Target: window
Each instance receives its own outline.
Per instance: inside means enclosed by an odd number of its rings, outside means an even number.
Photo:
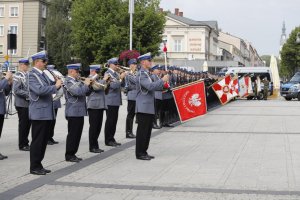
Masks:
[[[4,53],[4,46],[2,45],[0,45],[0,55],[3,55]]]
[[[9,28],[11,34],[18,34],[18,26],[16,25],[10,25]]]
[[[4,6],[0,6],[0,17],[4,17],[4,13],[5,9],[4,11]]]
[[[46,5],[42,5],[42,18],[46,18],[47,14],[47,9]]]
[[[10,7],[10,17],[18,17],[18,13],[19,9],[18,11],[19,7],[15,6],[11,6],[13,7]]]
[[[45,27],[46,27],[43,23],[41,26],[41,36],[44,37],[45,37]]]
[[[178,39],[174,39],[174,52],[181,52],[182,50],[182,39],[176,38]]]
[[[17,54],[17,50],[15,49],[11,49],[13,50],[10,50],[11,55],[16,55]]]
[[[0,36],[4,36],[4,25],[0,25]]]
[[[40,50],[45,50],[45,42],[44,41],[40,41]]]

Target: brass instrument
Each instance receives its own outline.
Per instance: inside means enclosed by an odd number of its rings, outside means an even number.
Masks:
[[[130,68],[123,66],[118,66],[118,73],[121,74],[125,72],[129,72],[132,70]]]
[[[95,90],[101,90],[99,89],[105,90],[106,90],[106,89],[108,86],[108,84],[102,84],[97,81],[98,80],[100,76],[97,74],[90,78],[91,80],[90,86]],[[82,83],[83,82],[88,78],[83,77],[79,77],[79,79]]]
[[[61,79],[63,83],[64,81],[64,77],[59,71],[55,70],[53,71],[45,69],[44,71],[43,71],[46,75],[52,82],[56,82],[56,79]],[[63,87],[62,87],[58,90],[57,90],[56,94],[53,95],[53,101],[59,100],[63,95],[64,94],[63,89]]]
[[[7,73],[8,72],[0,72],[0,80],[4,79]],[[15,76],[13,73],[13,78]]]

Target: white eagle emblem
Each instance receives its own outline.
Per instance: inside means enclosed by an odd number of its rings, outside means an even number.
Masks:
[[[198,97],[201,95],[197,94],[193,94],[189,99],[188,102],[190,106],[194,106],[199,107],[201,104],[201,98]]]

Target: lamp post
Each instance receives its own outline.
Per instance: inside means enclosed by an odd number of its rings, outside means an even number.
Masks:
[[[135,4],[134,1],[135,0],[129,0],[129,6],[130,22],[130,50],[132,50],[132,37],[133,21],[134,5]]]

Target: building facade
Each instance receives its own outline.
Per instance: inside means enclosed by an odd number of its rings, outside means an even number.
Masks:
[[[12,61],[12,65],[16,65],[19,59],[35,53],[45,49],[45,27],[47,15],[47,11],[48,1],[44,0],[1,0],[0,3],[0,64],[2,64],[6,61],[5,56],[7,55],[10,57],[8,62]],[[12,33],[17,35],[17,49],[11,50],[7,49],[7,33]]]
[[[163,35],[163,43],[160,45],[162,50],[165,42],[168,50],[167,55],[169,65],[173,65],[189,67],[198,71],[202,71],[204,62],[208,63],[208,68],[209,72],[214,73],[225,67],[250,66],[262,66],[263,63],[256,50],[251,44],[244,40],[235,36],[219,31],[217,21],[197,21],[184,17],[182,11],[181,13],[177,7],[174,13],[168,12],[166,16],[166,23]]]
[[[163,42],[165,42],[168,50],[168,61],[170,65],[188,65],[196,70],[201,70],[200,64],[207,60],[216,60],[218,56],[218,25],[216,21],[197,21],[184,17],[182,12],[179,12],[179,9],[175,9],[175,14],[167,12],[165,29],[163,35]]]

